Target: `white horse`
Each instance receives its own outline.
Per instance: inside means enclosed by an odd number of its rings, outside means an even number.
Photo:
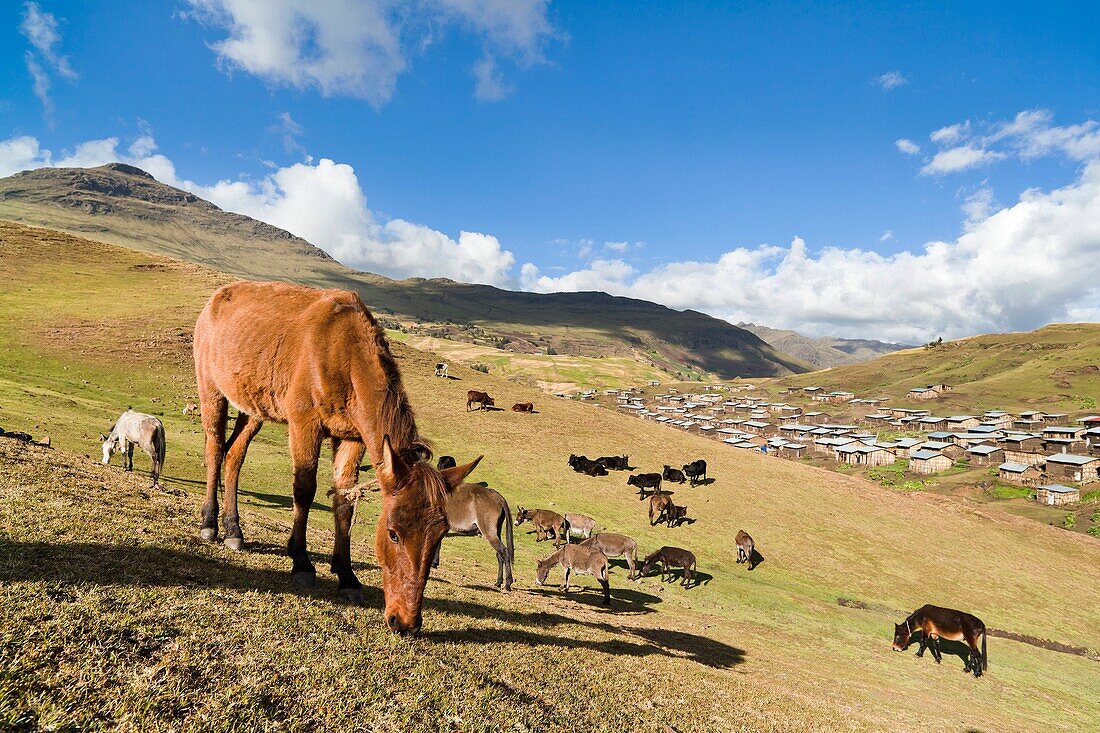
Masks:
[[[135,445],[139,446],[152,460],[151,476],[154,488],[159,488],[159,477],[164,464],[166,445],[164,426],[158,418],[128,409],[116,422],[109,435],[101,435],[103,455],[102,463],[106,465],[114,453],[122,453],[125,457],[124,462],[126,471],[133,471],[133,454]]]

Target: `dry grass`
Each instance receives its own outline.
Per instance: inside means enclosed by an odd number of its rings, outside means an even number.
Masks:
[[[0,305],[19,319],[0,324],[0,425],[53,434],[59,453],[5,449],[0,458],[3,509],[0,565],[4,610],[0,723],[19,719],[138,728],[292,728],[555,729],[796,730],[985,731],[1091,730],[1100,716],[1100,663],[1000,637],[990,641],[990,673],[978,681],[963,674],[957,656],[941,665],[888,650],[892,622],[927,601],[967,609],[1002,631],[1095,650],[1100,633],[1100,542],[940,496],[902,495],[858,479],[752,454],[459,368],[454,381],[432,378],[435,355],[394,346],[421,424],[443,454],[488,456],[475,475],[520,504],[581,511],[638,540],[644,552],[668,543],[695,550],[707,582],[693,591],[612,575],[613,610],[598,610],[594,592],[568,598],[532,588],[533,560],[547,550],[517,533],[517,591],[506,597],[484,587],[496,574],[489,547],[476,538],[446,540],[440,580],[430,583],[425,638],[410,643],[383,635],[377,610],[338,606],[331,579],[309,594],[291,588],[281,550],[289,514],[284,432],[265,426],[245,467],[243,513],[249,551],[239,554],[197,543],[200,430],[179,414],[193,380],[173,348],[153,349],[136,363],[118,364],[113,349],[132,338],[131,326],[111,316],[139,309],[150,316],[149,335],[188,327],[217,276],[133,267],[159,258],[69,238],[52,243],[53,259],[35,256],[36,232],[0,229]],[[621,474],[595,480],[570,472],[564,458],[571,452],[626,453],[645,471],[706,456],[715,484],[674,490],[698,522],[675,530],[652,528]],[[150,493],[142,481],[78,455],[94,448],[94,434],[125,405],[162,413],[170,435],[167,473],[179,494]],[[503,405],[534,400],[539,415],[465,411],[465,390],[484,387]],[[736,564],[730,538],[742,526],[753,534],[766,561],[750,574]],[[378,584],[367,536],[373,505],[365,503],[354,554],[368,588]],[[326,506],[318,502],[310,541],[315,554],[328,550]],[[75,317],[92,325],[79,340],[45,338]],[[140,295],[114,307],[113,293],[124,284]]]

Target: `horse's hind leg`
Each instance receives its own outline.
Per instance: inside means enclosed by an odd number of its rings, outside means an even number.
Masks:
[[[202,510],[201,538],[207,541],[216,541],[218,532],[218,490],[224,453],[225,429],[227,420],[228,402],[226,398],[211,388],[204,390],[200,384],[201,419],[205,435],[205,463],[207,470],[206,495]]]
[[[350,553],[350,532],[355,508],[352,500],[346,496],[345,492],[357,485],[359,477],[359,466],[365,452],[365,446],[361,441],[333,438],[333,468],[334,482],[333,509],[335,525],[335,538],[331,569],[339,578],[339,590],[349,602],[360,604],[365,603],[362,591],[362,585],[353,572]],[[438,546],[435,560],[438,562]]]
[[[293,525],[287,548],[288,554],[293,559],[292,576],[301,586],[310,587],[315,584],[316,569],[308,557],[306,534],[309,511],[316,495],[317,470],[322,434],[319,425],[301,422],[289,422],[289,445],[293,468]]]
[[[262,426],[263,422],[241,411],[235,421],[232,433],[226,444],[225,459],[225,513],[222,520],[224,531],[223,543],[230,549],[239,550],[243,548],[244,539],[239,523],[238,500],[237,493],[240,472],[250,443]]]

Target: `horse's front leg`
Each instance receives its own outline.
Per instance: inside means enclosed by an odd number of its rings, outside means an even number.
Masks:
[[[348,498],[345,492],[351,489],[359,482],[359,466],[365,452],[365,446],[361,441],[333,438],[334,463],[333,467],[334,483],[333,510],[335,525],[335,538],[331,569],[339,578],[339,590],[348,601],[360,605],[365,604],[361,583],[353,572],[350,554],[350,533],[355,507],[352,500]],[[438,566],[439,550],[437,545],[435,556],[435,566]]]
[[[938,636],[934,635],[933,634],[931,644],[931,649],[935,660],[938,665],[942,662],[942,655],[940,649],[940,640]]]
[[[293,525],[287,548],[288,554],[293,559],[292,576],[297,583],[304,587],[312,587],[316,581],[316,570],[308,556],[306,534],[309,512],[316,493],[316,478],[322,433],[319,425],[303,421],[289,422],[289,444],[293,470]]]
[[[123,439],[125,470],[132,473],[133,467],[133,455],[135,446],[134,443],[127,441]]]
[[[923,656],[928,645],[928,639],[923,633],[921,639],[919,642],[919,646],[918,650],[916,654],[917,657],[923,657]]]

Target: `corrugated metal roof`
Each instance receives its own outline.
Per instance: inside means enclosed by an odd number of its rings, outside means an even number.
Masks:
[[[1076,455],[1077,454],[1054,454],[1047,457],[1047,462],[1062,463],[1073,465],[1084,465],[1096,461],[1100,461],[1100,457]]]
[[[1048,485],[1037,486],[1036,489],[1050,491],[1057,493],[1075,493],[1079,492],[1079,489],[1069,487],[1059,484],[1052,484]]]
[[[997,469],[1017,473],[1021,473],[1032,467],[1025,464],[1022,464],[1010,462],[1006,462],[999,465]]]

